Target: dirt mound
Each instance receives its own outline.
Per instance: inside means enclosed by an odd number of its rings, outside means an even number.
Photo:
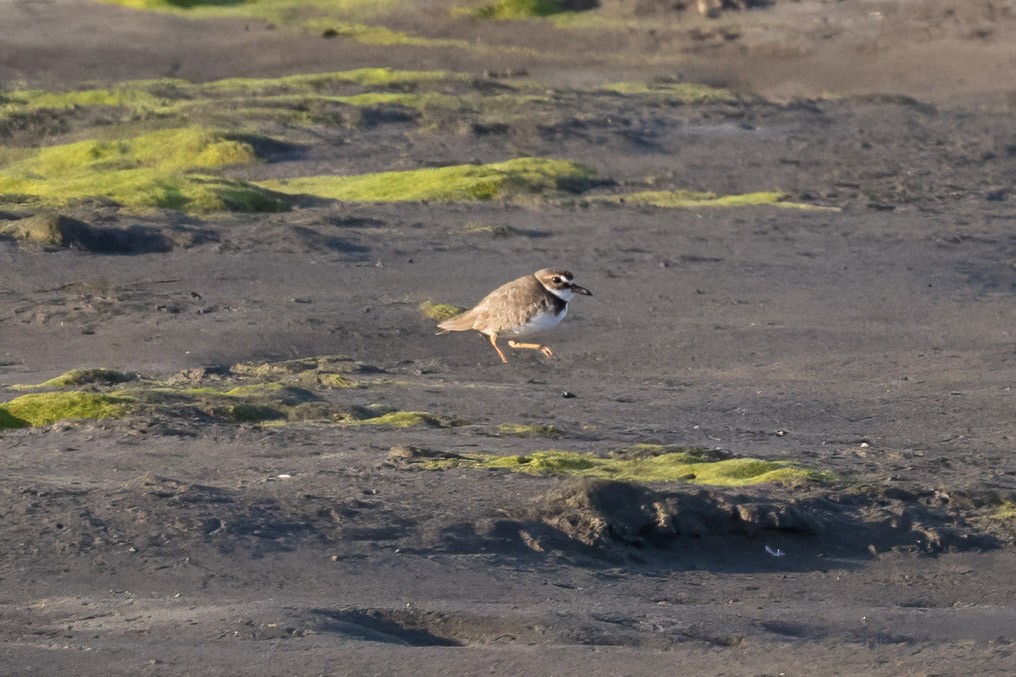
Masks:
[[[176,244],[173,239],[153,229],[137,225],[124,228],[108,228],[98,227],[64,215],[52,214],[41,214],[0,224],[0,236],[6,235],[20,242],[41,247],[72,247],[95,253],[118,254],[129,254],[163,252],[171,251]]]
[[[635,484],[606,481],[576,481],[543,495],[519,529],[528,545],[536,549],[578,550],[613,559],[630,557],[632,553],[648,549],[685,551],[697,542],[760,540],[778,543],[787,539],[817,552],[856,557],[900,548],[930,554],[944,551],[994,547],[1001,543],[993,536],[979,531],[961,516],[943,506],[928,506],[918,501],[813,490],[802,496],[780,497],[761,490],[756,493],[732,492],[716,488],[657,490]]]

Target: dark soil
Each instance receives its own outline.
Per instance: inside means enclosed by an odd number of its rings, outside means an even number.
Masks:
[[[493,56],[463,50],[365,45],[247,21],[190,21],[70,0],[8,4],[0,37],[0,80],[44,87],[170,76],[199,80],[382,66],[466,70],[481,89],[520,69],[554,89],[550,114],[492,127],[443,118],[428,129],[407,111],[369,110],[358,124],[319,127],[320,143],[303,155],[280,145],[264,176],[402,169],[531,155],[576,159],[609,180],[552,202],[362,204],[310,201],[280,214],[132,215],[106,204],[80,205],[64,245],[32,250],[0,237],[0,400],[17,396],[10,384],[37,383],[73,368],[105,367],[164,379],[189,368],[197,385],[235,363],[344,353],[387,384],[329,393],[348,407],[380,406],[467,421],[463,427],[259,426],[183,417],[67,423],[1,432],[0,671],[6,674],[585,674],[1006,674],[1016,671],[1013,520],[1004,510],[1016,492],[1012,429],[1016,255],[1013,3],[779,1],[711,20],[651,3],[602,3],[607,16],[679,22],[680,30],[565,33],[545,23],[480,23],[420,9],[388,21],[395,28],[532,48]],[[740,488],[637,486],[463,469],[424,471],[391,448],[519,454],[552,447],[606,454],[649,442],[794,461],[838,475],[832,486]],[[568,267],[596,296],[576,299],[566,321],[545,338],[557,359],[519,350],[505,367],[479,335],[437,335],[418,309],[425,299],[467,306],[504,282],[546,266]],[[654,190],[687,189],[727,194],[772,190],[840,212],[771,207],[672,209],[598,203],[583,198],[648,185]],[[749,95],[737,103],[677,105],[599,92],[596,84],[665,76],[734,86]],[[74,120],[65,129],[45,121],[2,132],[8,144],[72,138]],[[563,436],[554,440],[497,435],[502,423],[552,424]],[[3,219],[32,217],[29,209],[4,207]]]

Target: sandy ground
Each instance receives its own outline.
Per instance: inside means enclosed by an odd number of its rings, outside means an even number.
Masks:
[[[770,98],[730,106],[672,107],[563,95],[575,117],[550,129],[510,136],[410,134],[398,124],[380,125],[353,139],[349,130],[324,130],[322,148],[306,160],[345,173],[535,154],[584,161],[621,184],[654,175],[683,188],[731,193],[773,188],[840,212],[758,208],[678,210],[573,204],[316,204],[273,215],[123,215],[107,207],[75,215],[99,226],[198,227],[208,236],[191,247],[117,257],[75,250],[31,251],[0,239],[0,383],[35,383],[75,367],[104,366],[164,378],[187,368],[344,353],[393,385],[335,393],[351,403],[430,411],[470,422],[459,428],[375,429],[296,425],[275,428],[188,421],[72,423],[0,434],[5,472],[0,484],[0,672],[7,674],[612,674],[1007,674],[1016,671],[1016,549],[981,513],[1016,491],[1013,428],[1016,144],[1010,112],[1016,92],[1012,2],[784,2],[714,20],[605,3],[602,11],[687,24],[687,30],[654,33],[637,27],[597,38],[574,32],[564,56],[558,29],[406,15],[389,21],[454,36],[478,30],[488,42],[535,49],[486,55],[460,50],[366,46],[243,21],[193,22],[76,1],[1,3],[0,82],[50,86],[168,76],[198,80],[379,66],[440,67],[471,72],[519,68],[560,88],[670,74],[732,85]],[[870,488],[871,504],[842,488],[794,498],[811,520],[809,533],[771,527],[653,539],[628,533],[632,496],[606,496],[601,515],[617,529],[590,547],[548,526],[563,479],[464,470],[422,472],[389,457],[393,445],[446,452],[527,452],[551,446],[599,453],[647,441],[812,463]],[[437,336],[417,307],[426,298],[469,306],[495,285],[547,265],[567,266],[596,296],[577,299],[567,321],[547,337],[558,359],[516,354],[506,368],[476,335]],[[679,494],[719,505],[790,501],[780,488]],[[565,434],[558,440],[510,438],[494,432],[501,422],[553,424]],[[511,227],[512,238],[461,234],[466,221]]]

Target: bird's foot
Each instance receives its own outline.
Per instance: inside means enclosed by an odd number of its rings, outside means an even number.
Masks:
[[[509,339],[508,344],[511,348],[518,349],[524,349],[537,350],[544,354],[546,357],[550,358],[554,357],[554,354],[550,347],[545,345],[533,343],[521,343]]]

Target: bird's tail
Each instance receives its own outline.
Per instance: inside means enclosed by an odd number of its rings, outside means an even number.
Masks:
[[[440,334],[452,331],[463,331],[472,330],[474,323],[474,319],[472,311],[468,311],[443,321],[437,325]]]

